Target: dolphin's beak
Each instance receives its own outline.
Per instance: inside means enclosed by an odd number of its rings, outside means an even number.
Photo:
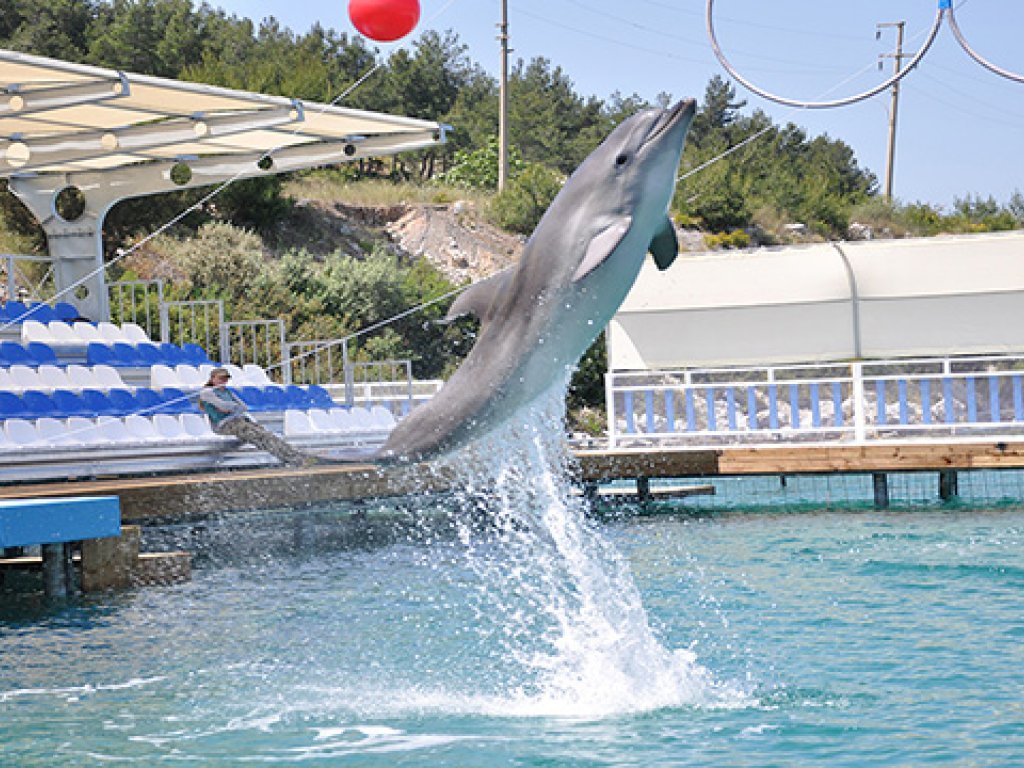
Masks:
[[[652,127],[650,132],[644,142],[646,144],[656,141],[663,135],[669,133],[677,126],[684,123],[688,126],[695,113],[696,103],[693,98],[682,100],[669,109],[664,110]]]

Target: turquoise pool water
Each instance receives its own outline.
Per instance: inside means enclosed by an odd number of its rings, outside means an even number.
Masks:
[[[196,555],[193,582],[47,606],[33,596],[0,600],[0,764],[7,766],[181,765],[448,766],[1007,766],[1024,764],[1024,516],[1020,508],[934,510],[674,513],[668,506],[657,517],[588,521],[539,451],[486,478],[466,477],[459,499],[409,499],[401,504],[270,512],[147,531],[151,544],[189,547]]]

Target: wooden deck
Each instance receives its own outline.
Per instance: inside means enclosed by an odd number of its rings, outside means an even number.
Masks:
[[[127,523],[163,520],[188,520],[220,512],[291,507],[318,504],[336,500],[358,500],[447,491],[446,479],[414,467],[400,468],[365,465],[340,465],[294,469],[280,468],[139,478],[118,478],[17,485],[0,487],[0,498],[41,498],[72,495],[117,495],[121,502],[122,520]],[[1024,441],[988,441],[954,443],[909,442],[860,446],[818,445],[784,445],[768,447],[729,446],[716,449],[585,450],[577,453],[581,482],[591,485],[626,479],[638,480],[638,492],[642,495],[642,484],[653,478],[706,478],[732,476],[868,473],[881,477],[890,472],[925,471],[945,472],[963,470],[1024,468]]]

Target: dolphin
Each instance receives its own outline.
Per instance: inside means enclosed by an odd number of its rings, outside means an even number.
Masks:
[[[471,286],[454,301],[445,321],[467,314],[477,315],[481,323],[476,342],[462,364],[432,399],[399,422],[374,458],[381,461],[424,461],[443,455],[497,428],[557,382],[566,380],[580,358],[616,312],[632,286],[649,250],[661,271],[669,267],[678,253],[677,238],[668,215],[684,141],[695,112],[695,102],[689,98],[668,109],[647,109],[625,120],[588,156],[566,182],[532,233],[517,264]]]

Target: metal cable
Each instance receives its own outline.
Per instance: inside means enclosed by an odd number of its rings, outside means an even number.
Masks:
[[[914,69],[927,52],[934,41],[942,24],[945,9],[940,5],[926,41],[906,67],[872,89],[850,97],[829,101],[804,101],[782,97],[760,88],[742,76],[726,58],[717,39],[713,23],[714,0],[706,0],[706,23],[708,35],[713,51],[721,64],[731,76],[749,90],[765,99],[790,107],[810,109],[832,108],[850,105],[869,98],[889,88],[901,80]]]
[[[1024,83],[1024,75],[1017,74],[1004,69],[990,62],[973,50],[962,33],[956,20],[953,8],[949,7],[946,12],[948,17],[949,25],[957,41],[966,53],[976,62],[993,73],[1019,83]]]

